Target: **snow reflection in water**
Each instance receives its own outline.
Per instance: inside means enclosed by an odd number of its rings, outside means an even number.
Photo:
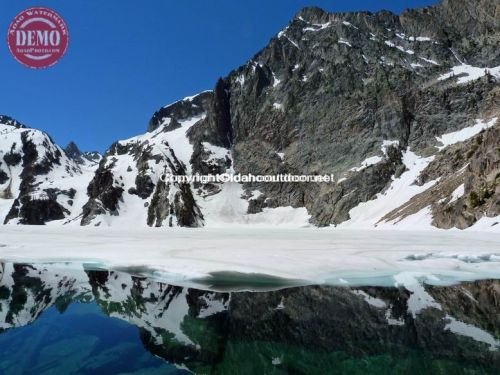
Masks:
[[[74,264],[28,265],[1,263],[0,271],[0,373],[71,373],[86,374],[105,373],[164,374],[185,372],[225,374],[296,373],[443,373],[451,372],[492,373],[500,367],[499,315],[500,285],[499,280],[486,280],[447,286],[424,286],[416,273],[400,276],[398,287],[342,286],[287,286],[281,280],[261,278],[257,274],[238,282],[240,275],[230,274],[217,275],[210,281],[219,291],[174,286],[122,271],[106,271]],[[251,288],[272,289],[264,292],[224,291]]]

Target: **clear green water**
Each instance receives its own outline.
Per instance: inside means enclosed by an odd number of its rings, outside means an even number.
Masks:
[[[191,372],[202,374],[500,374],[500,282],[495,279],[444,287],[425,287],[426,298],[434,302],[430,305],[420,298],[420,309],[415,313],[415,295],[403,288],[385,287],[361,287],[298,286],[266,292],[218,292],[173,286],[123,272],[89,270],[72,265],[18,265],[0,262],[0,374],[183,374]],[[237,280],[231,279],[231,285],[238,290]]]

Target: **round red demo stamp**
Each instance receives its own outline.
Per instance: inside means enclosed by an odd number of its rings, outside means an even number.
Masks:
[[[67,50],[69,39],[68,29],[63,19],[54,11],[50,9],[42,7],[35,7],[24,10],[17,15],[9,26],[7,37],[8,47],[14,58],[19,62],[27,67],[37,69],[49,67],[57,63]]]

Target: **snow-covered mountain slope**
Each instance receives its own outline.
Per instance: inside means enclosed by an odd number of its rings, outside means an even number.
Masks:
[[[500,230],[495,223],[500,223],[498,193],[498,168],[500,160],[497,152],[500,136],[500,124],[497,117],[487,120],[476,120],[474,125],[436,138],[441,144],[439,153],[426,157],[418,156],[410,150],[403,152],[403,160],[406,170],[400,176],[394,177],[386,189],[367,202],[362,203],[349,211],[350,219],[340,224],[340,228],[385,228],[409,229],[438,227],[448,229],[454,227],[462,229],[470,227],[474,228],[476,223],[485,230],[485,221],[489,221],[490,230]]]
[[[494,43],[482,37],[492,28],[498,34],[488,18],[476,15],[476,23],[463,30],[456,25],[462,0],[452,0],[424,10],[411,10],[399,16],[387,12],[331,14],[316,8],[305,8],[262,50],[247,63],[217,82],[213,91],[190,97],[161,109],[152,117],[147,137],[160,129],[182,135],[171,147],[188,174],[249,173],[256,175],[293,174],[335,174],[338,182],[329,184],[279,183],[190,183],[192,195],[203,218],[194,225],[216,226],[241,225],[329,226],[371,227],[467,228],[479,223],[494,229],[500,213],[497,175],[500,171],[495,151],[500,113],[498,99],[498,68],[500,61]],[[149,197],[133,202],[125,190],[105,222],[121,223],[119,216],[130,210],[141,210],[140,221],[153,225],[141,203],[149,206]],[[187,122],[201,113],[204,118],[173,131],[164,120],[173,117]],[[474,48],[471,41],[484,40],[481,51]]]
[[[468,228],[477,225],[483,229],[500,230],[500,212],[499,117],[500,58],[497,42],[500,30],[488,15],[499,11],[496,0],[481,0],[480,7],[488,12],[477,12],[467,0],[446,0],[434,6],[406,11],[399,15],[384,11],[378,12],[329,13],[317,8],[304,8],[252,59],[216,82],[214,88],[163,107],[153,115],[146,133],[113,144],[90,177],[83,170],[91,158],[85,158],[72,147],[58,160],[56,147],[41,138],[34,143],[46,145],[48,163],[59,165],[46,180],[40,178],[21,191],[19,163],[10,167],[19,169],[6,183],[7,169],[0,175],[0,186],[19,186],[19,195],[36,197],[12,202],[0,201],[0,213],[8,218],[5,222],[38,223],[67,217],[74,224],[113,226],[216,226],[239,225],[324,226],[424,228]],[[264,175],[334,175],[337,181],[330,183],[255,182],[249,183],[195,182],[174,182],[164,178],[169,175],[212,175],[225,173]],[[59,179],[57,173],[68,173],[62,191],[49,190],[50,182]],[[76,177],[81,178],[75,186],[77,203],[70,207],[71,186]],[[50,205],[37,197],[53,196]],[[8,154],[12,140],[2,147]]]
[[[49,135],[39,130],[28,128],[13,120],[2,116],[0,120],[0,219],[3,224],[43,224],[54,220],[62,222],[66,219],[78,215],[85,200],[87,186],[96,167],[96,163],[86,159],[85,163],[80,163],[68,156],[65,151],[55,144]]]
[[[164,108],[156,115],[147,133],[125,140],[116,142],[106,153],[89,185],[89,199],[83,208],[81,225],[114,225],[125,226],[129,225],[170,226],[202,226],[203,216],[195,201],[189,183],[170,182],[166,177],[170,175],[182,175],[191,174],[190,160],[193,152],[193,148],[186,133],[207,116],[203,106],[210,92],[191,98],[187,98]]]

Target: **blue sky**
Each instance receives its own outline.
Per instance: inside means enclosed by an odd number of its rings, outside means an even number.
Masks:
[[[146,0],[0,0],[0,31],[6,32],[9,24],[19,11],[32,6],[44,6],[52,8],[64,18],[70,30],[70,43],[66,56],[56,65],[46,70],[31,70],[17,63],[10,55],[5,41],[6,35],[0,39],[4,45],[0,47],[0,114],[9,115],[32,127],[47,131],[62,147],[72,139],[84,150],[104,150],[114,141],[144,132],[151,116],[159,107],[196,92],[212,88],[217,79],[247,61],[284,27],[297,11],[306,6],[317,5],[328,11],[376,10],[387,9],[398,13],[407,8],[434,4],[437,0],[355,0],[343,1],[321,0]]]

